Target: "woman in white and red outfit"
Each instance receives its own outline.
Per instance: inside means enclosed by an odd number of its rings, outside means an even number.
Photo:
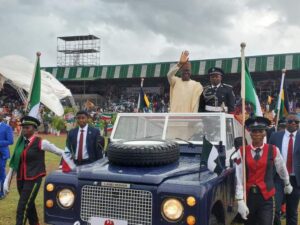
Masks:
[[[275,205],[274,198],[275,193],[274,182],[274,173],[273,168],[275,168],[280,177],[285,182],[285,192],[289,194],[293,191],[289,181],[289,176],[284,162],[278,148],[272,145],[264,144],[264,139],[266,135],[266,130],[270,124],[269,120],[263,117],[257,117],[255,118],[250,118],[246,120],[245,125],[250,131],[252,142],[251,144],[245,147],[246,188],[247,196],[247,205],[244,199],[243,178],[242,147],[237,153],[236,168],[236,176],[237,180],[236,189],[236,199],[238,202],[238,212],[241,214],[242,218],[246,220],[245,224],[250,225],[272,225],[274,218],[274,209]]]
[[[53,144],[46,140],[43,140],[39,137],[35,135],[35,132],[40,123],[35,117],[26,116],[21,119],[22,133],[24,141],[20,144],[20,149],[15,148],[14,154],[11,160],[10,165],[11,168],[6,181],[6,192],[8,192],[8,188],[12,175],[16,170],[17,174],[17,187],[20,197],[18,202],[16,220],[16,225],[25,225],[28,218],[28,220],[30,225],[39,225],[39,222],[35,205],[35,199],[37,195],[43,178],[46,174],[45,165],[45,151],[48,151],[60,156],[63,154],[63,150],[59,149]]]

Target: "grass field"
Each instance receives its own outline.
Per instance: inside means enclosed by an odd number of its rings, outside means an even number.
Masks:
[[[14,178],[11,186],[9,195],[4,199],[0,201],[0,225],[14,225],[15,221],[16,209],[19,197],[16,188],[16,183]],[[46,163],[47,171],[48,173],[58,168],[58,165],[60,161],[59,157],[55,155],[50,153],[46,153]],[[43,213],[43,184],[42,184],[38,195],[35,202],[39,217],[40,221],[40,224],[42,225],[44,220]],[[66,136],[65,135],[59,136],[60,137],[50,135],[46,136],[40,135],[44,138],[50,141],[55,144],[60,148],[64,148]],[[282,225],[285,225],[285,222],[283,222]],[[10,148],[13,149],[14,145]],[[300,225],[300,219],[299,221],[298,225],[299,223]]]

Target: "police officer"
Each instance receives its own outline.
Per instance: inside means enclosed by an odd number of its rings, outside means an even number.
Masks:
[[[241,215],[243,219],[247,220],[245,224],[250,225],[256,224],[263,225],[272,225],[274,217],[275,209],[274,210],[275,205],[274,198],[275,194],[274,179],[274,167],[285,185],[284,192],[289,195],[292,192],[293,188],[290,183],[286,166],[278,148],[274,145],[264,144],[264,139],[266,135],[266,131],[271,122],[265,117],[248,118],[245,123],[246,127],[250,130],[250,135],[252,140],[252,144],[245,146],[245,168],[246,184],[247,204],[244,199],[243,178],[242,148],[237,152],[236,169],[236,176],[237,180],[236,187],[236,199],[238,202],[238,211]]]
[[[235,96],[232,89],[232,86],[231,86],[227,84],[221,83],[224,73],[222,69],[217,67],[213,67],[208,70],[208,73],[210,78],[210,82],[211,84],[205,87],[203,92],[200,98],[199,108],[199,112],[226,112],[231,113],[234,111],[235,101]]]

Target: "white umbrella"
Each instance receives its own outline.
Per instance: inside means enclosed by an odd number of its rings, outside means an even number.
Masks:
[[[32,63],[27,59],[21,56],[13,55],[0,58],[0,81],[9,80],[16,86],[23,89],[28,92],[29,91],[34,69],[34,63]],[[45,71],[41,71],[41,79],[42,77],[41,86],[41,102],[51,110],[57,115],[59,116],[63,115],[64,111],[63,107],[60,100],[66,97],[71,97],[72,95],[69,89],[68,89],[62,84],[51,74]]]

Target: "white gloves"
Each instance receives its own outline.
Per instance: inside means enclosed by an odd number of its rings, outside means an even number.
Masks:
[[[244,200],[239,200],[238,203],[238,211],[243,219],[246,220],[247,220],[247,217],[249,213],[249,210]]]
[[[284,191],[284,193],[287,194],[291,194],[293,190],[293,188],[291,184],[289,182],[286,186],[285,184]]]
[[[10,168],[8,173],[6,177],[4,182],[3,187],[4,196],[5,196],[9,193],[9,189],[13,174],[13,170]]]

